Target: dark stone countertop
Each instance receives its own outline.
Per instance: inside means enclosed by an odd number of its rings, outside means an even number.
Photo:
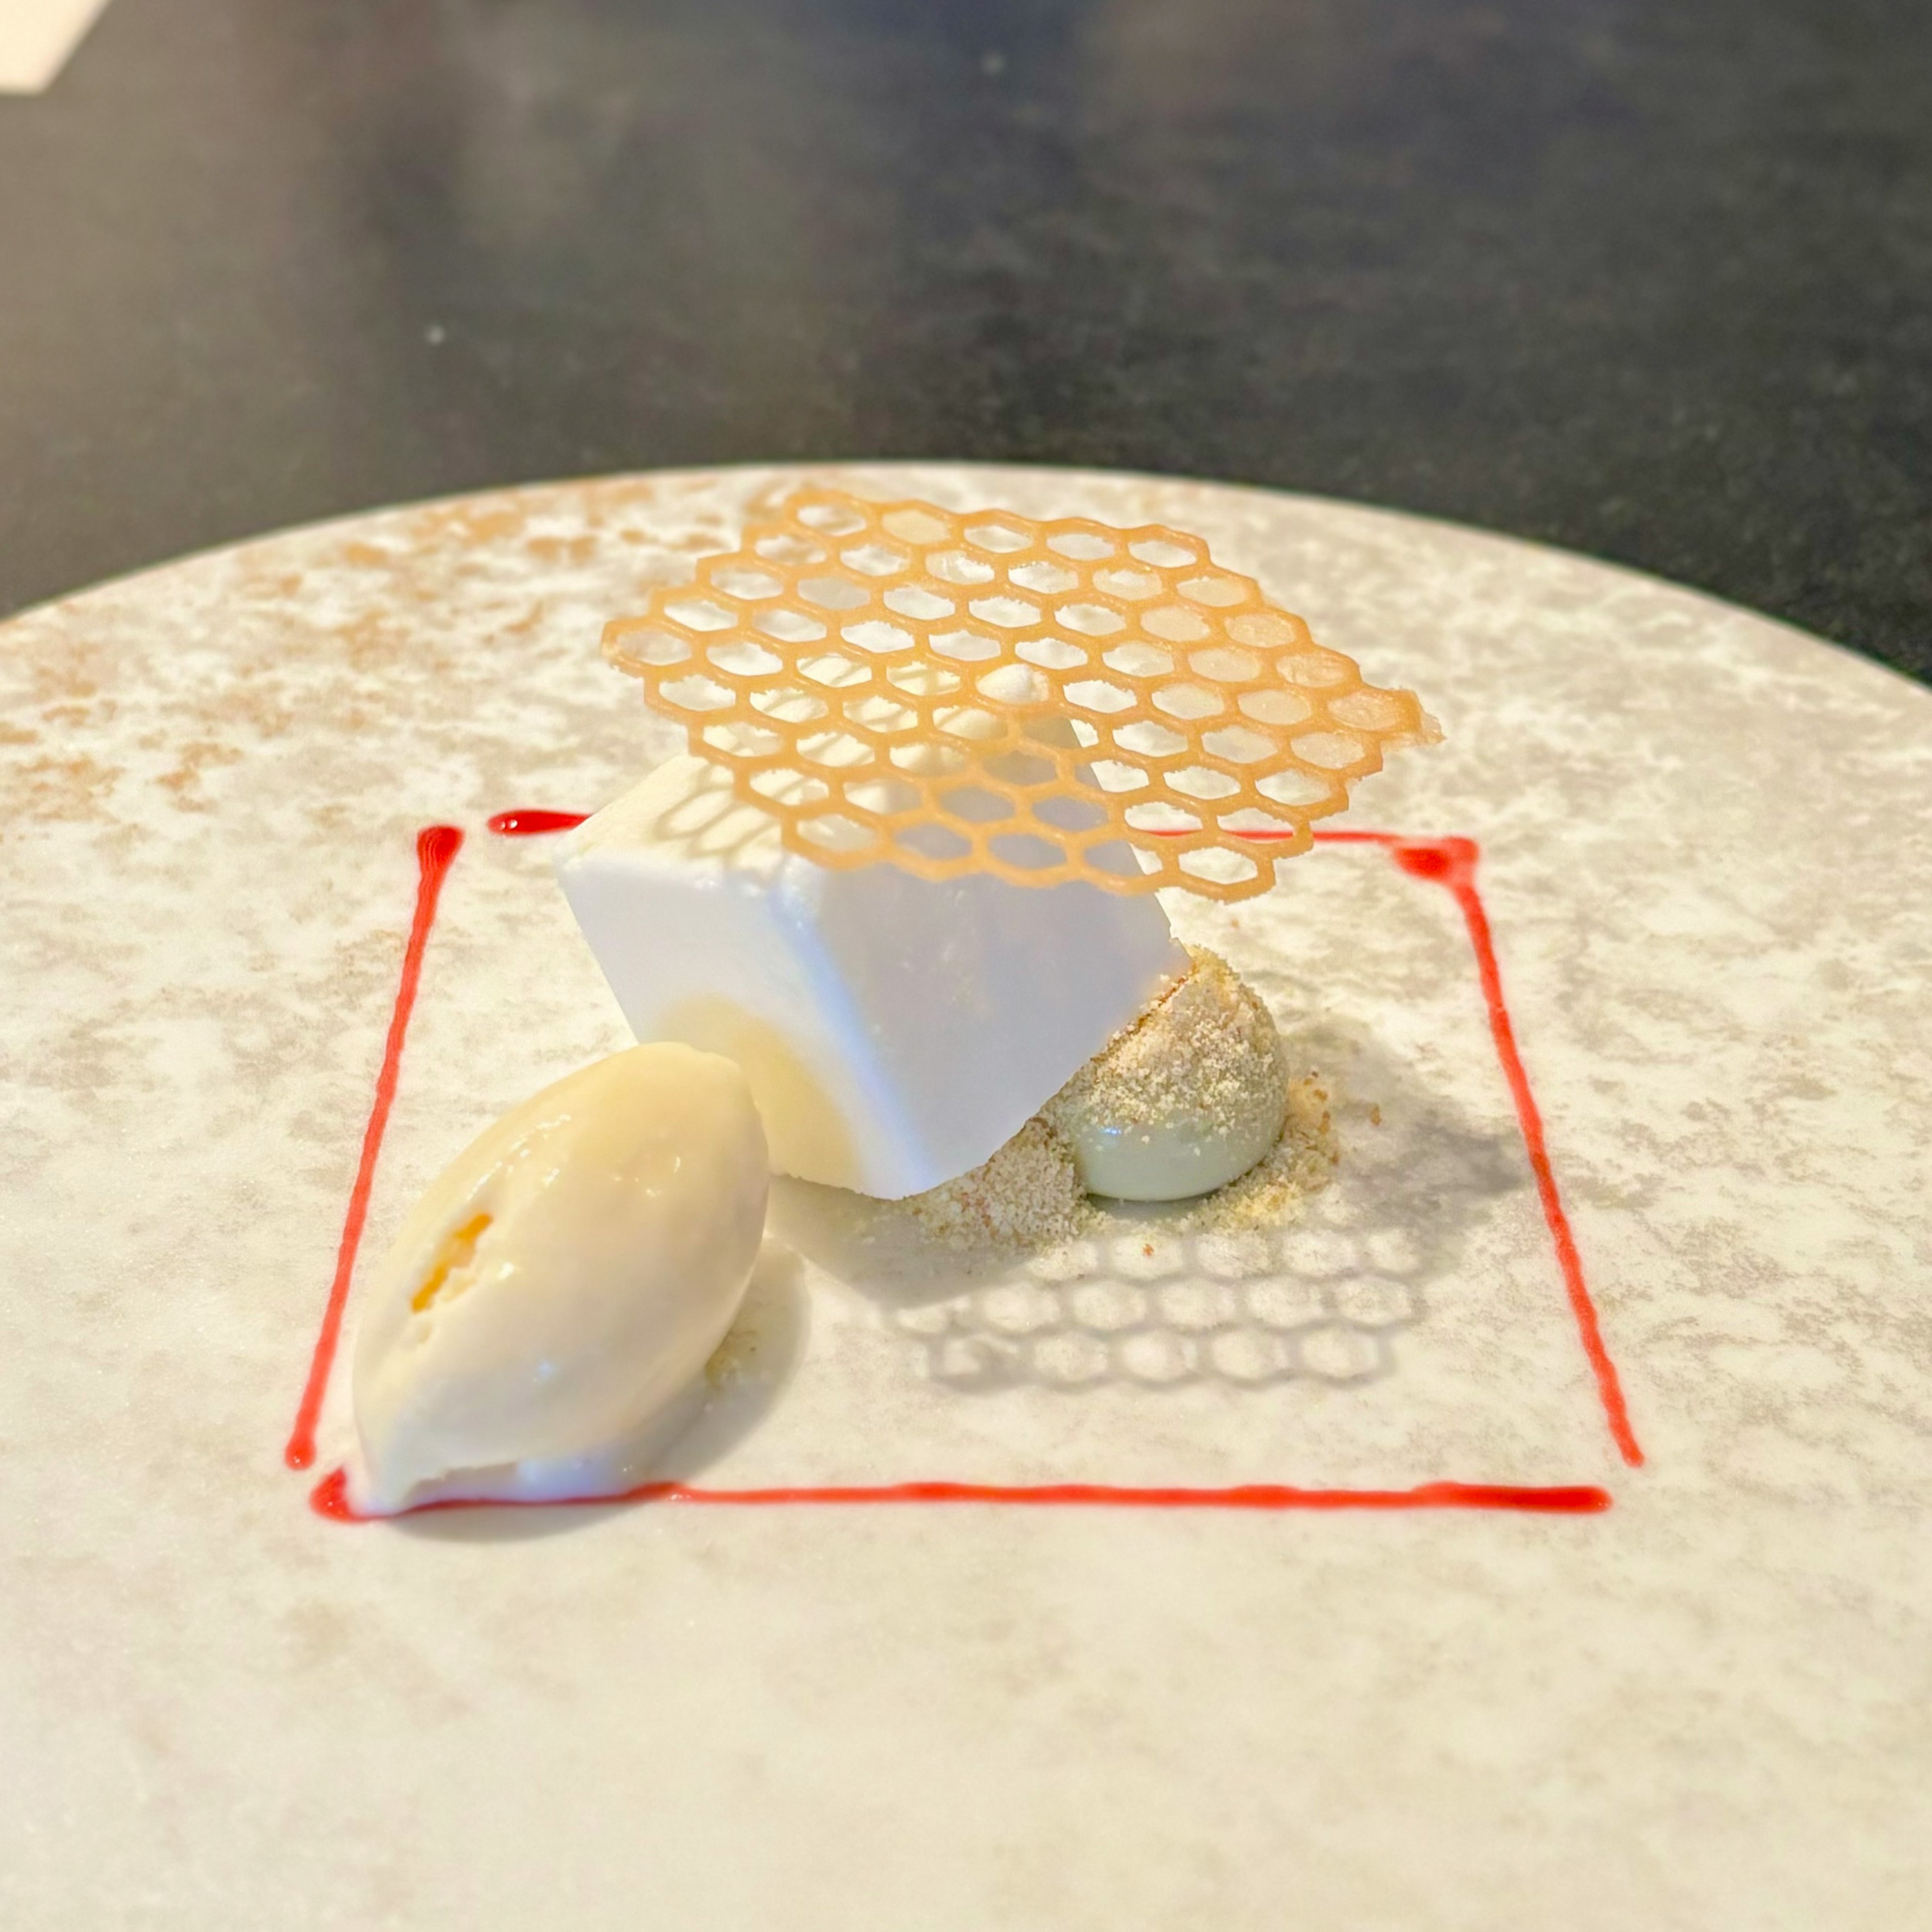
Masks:
[[[247,0],[116,0],[49,94],[0,100],[0,610],[190,549],[373,504],[568,473],[748,460],[909,455],[1119,466],[1257,482],[1429,512],[1575,548],[1708,589],[1932,677],[1932,9],[1855,0],[360,0],[352,8]]]

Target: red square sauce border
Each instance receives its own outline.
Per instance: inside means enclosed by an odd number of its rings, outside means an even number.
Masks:
[[[740,1506],[926,1502],[1266,1510],[1307,1510],[1486,1509],[1567,1514],[1599,1514],[1612,1505],[1607,1490],[1587,1484],[1480,1484],[1443,1479],[1402,1490],[1312,1488],[1265,1483],[1221,1486],[1135,1486],[1078,1483],[999,1485],[920,1480],[876,1485],[722,1489],[656,1481],[622,1493],[543,1504],[448,1502],[427,1508],[562,1507],[648,1502]],[[1548,1150],[1545,1132],[1504,994],[1492,932],[1477,880],[1480,849],[1472,838],[1340,830],[1315,834],[1318,843],[1378,846],[1405,874],[1448,891],[1463,916],[1498,1063],[1508,1086],[1580,1346],[1591,1371],[1609,1437],[1628,1467],[1644,1463],[1617,1370],[1606,1343]],[[333,1367],[382,1142],[395,1098],[403,1052],[442,888],[466,840],[461,827],[438,824],[417,835],[418,889],[387,1036],[338,1250],[335,1269],[284,1460],[292,1470],[308,1470],[315,1462],[316,1426]],[[500,813],[487,821],[489,832],[502,837],[560,832],[582,822],[582,814],[529,809]],[[344,1472],[326,1474],[311,1491],[312,1507],[332,1520],[359,1521],[348,1501]]]

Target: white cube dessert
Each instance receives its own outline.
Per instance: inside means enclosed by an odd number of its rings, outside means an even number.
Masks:
[[[770,816],[733,798],[726,773],[688,755],[673,759],[560,842],[556,873],[637,1040],[678,1040],[736,1060],[748,1076],[777,1172],[883,1198],[903,1198],[955,1178],[985,1160],[1190,964],[1153,895],[1115,896],[1082,883],[1032,889],[985,875],[928,882],[888,863],[832,870],[785,851]]]

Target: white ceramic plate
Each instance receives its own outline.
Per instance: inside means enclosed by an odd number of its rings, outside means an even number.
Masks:
[[[308,1507],[343,1426],[335,1388],[306,1474],[281,1459],[338,1255],[416,901],[420,829],[464,832],[436,911],[369,1195],[370,1256],[416,1190],[489,1116],[625,1036],[550,880],[543,843],[485,829],[506,809],[592,809],[674,742],[596,652],[602,620],[734,533],[771,472],[612,479],[385,513],[193,560],[24,616],[0,632],[7,1109],[0,1132],[0,1474],[8,1528],[0,1595],[0,1921],[34,1927],[1888,1926],[1909,1924],[1925,1896],[1932,1750],[1928,971],[1932,950],[1932,694],[1767,622],[1602,566],[1390,514],[1222,487],[1067,472],[924,467],[856,472],[946,502],[1192,528],[1382,681],[1420,689],[1450,735],[1364,786],[1348,824],[1401,842],[1324,842],[1265,901],[1176,913],[1259,983],[1339,1096],[1337,1179],[1293,1226],[1233,1245],[1142,1226],[988,1279],[908,1279],[808,1190],[784,1190],[737,1378],[666,1470],[676,1497],[622,1508],[475,1512],[346,1526]]]

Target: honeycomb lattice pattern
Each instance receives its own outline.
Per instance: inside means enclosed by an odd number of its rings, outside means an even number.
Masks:
[[[1312,821],[1345,808],[1352,782],[1379,768],[1388,748],[1438,735],[1412,694],[1367,686],[1352,659],[1314,644],[1301,620],[1267,604],[1256,583],[1214,564],[1199,539],[1156,525],[1123,530],[1082,519],[1038,523],[1004,511],[957,514],[920,502],[879,503],[813,486],[749,526],[739,550],[702,560],[694,584],[652,592],[644,610],[608,626],[604,649],[614,664],[643,680],[647,703],[686,724],[691,751],[729,771],[736,795],[772,814],[788,849],[836,868],[889,861],[928,879],[982,872],[1035,886],[1080,880],[1119,892],[1178,886],[1214,899],[1241,899],[1269,888],[1276,861],[1308,848]]]
[[[1422,1312],[1414,1257],[1400,1244],[1318,1225],[1211,1238],[1146,1240],[1138,1228],[1079,1243],[1032,1262],[1022,1272],[943,1300],[896,1310],[893,1324],[916,1346],[929,1378],[963,1393],[1031,1385],[1072,1391],[1129,1384],[1161,1389],[1205,1382],[1254,1389],[1298,1380],[1351,1384],[1378,1379],[1393,1367],[1393,1336]]]

